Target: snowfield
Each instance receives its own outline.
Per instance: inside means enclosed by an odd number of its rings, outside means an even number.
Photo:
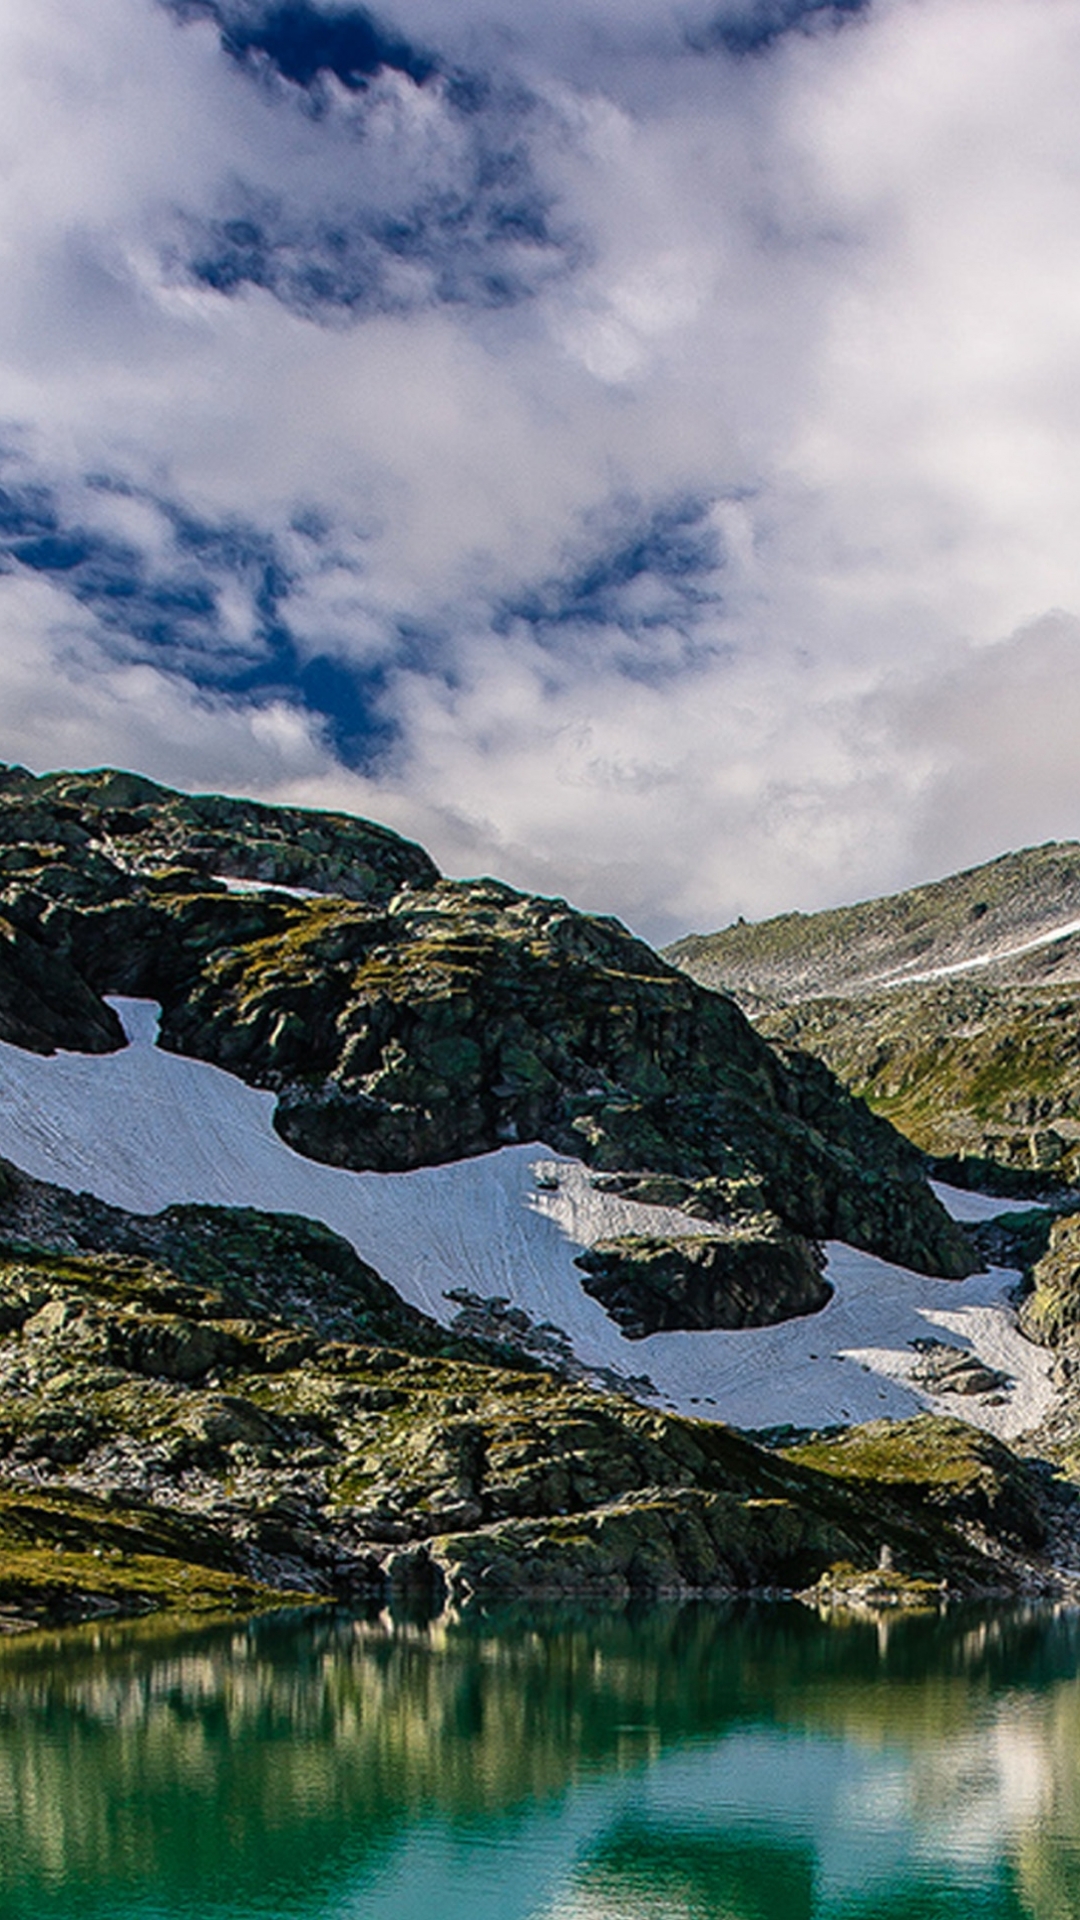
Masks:
[[[151,1003],[115,999],[130,1045],[114,1055],[35,1055],[0,1042],[0,1154],[34,1176],[144,1214],[181,1201],[244,1206],[308,1215],[335,1229],[410,1302],[448,1325],[457,1309],[445,1294],[461,1286],[485,1297],[498,1295],[565,1330],[583,1364],[651,1378],[659,1405],[748,1427],[847,1423],[934,1407],[1010,1439],[1038,1424],[1053,1406],[1052,1357],[1020,1335],[1007,1297],[1018,1276],[1000,1269],[961,1282],[927,1279],[842,1245],[830,1246],[828,1271],[835,1295],[821,1312],[760,1331],[661,1334],[630,1342],[583,1290],[574,1255],[612,1232],[702,1232],[683,1216],[596,1192],[582,1163],[558,1158],[541,1144],[516,1146],[466,1161],[404,1174],[353,1173],[306,1160],[281,1141],[272,1128],[274,1097],[213,1066],[160,1050],[155,1044],[159,1011]],[[931,1396],[910,1382],[915,1341],[931,1337],[971,1351],[1010,1379],[999,1397]],[[957,1194],[957,1215],[1007,1206]]]

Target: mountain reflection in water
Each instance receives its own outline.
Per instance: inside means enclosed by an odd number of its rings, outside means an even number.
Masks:
[[[979,1611],[826,1624],[799,1607],[693,1607],[628,1615],[535,1611],[418,1624],[317,1615],[205,1628],[89,1629],[0,1646],[0,1910],[7,1920],[203,1920],[659,1920],[1056,1920],[1080,1912],[1080,1619],[1050,1610]]]

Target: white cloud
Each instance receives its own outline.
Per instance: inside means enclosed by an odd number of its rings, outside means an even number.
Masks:
[[[111,765],[139,767],[187,790],[221,788],[275,794],[297,782],[327,777],[332,759],[308,719],[282,701],[273,701],[255,709],[206,694],[150,666],[111,661],[91,620],[73,614],[68,598],[42,581],[0,575],[0,708],[5,758],[39,771],[60,767]]]
[[[126,657],[61,574],[1,578],[0,754],[42,765],[124,758],[167,780],[354,803],[426,838],[441,861],[569,893],[660,932],[880,889],[1034,835],[1080,832],[1068,771],[1070,620],[1080,614],[1080,390],[1073,370],[1080,305],[1080,130],[1073,101],[1080,14],[1053,0],[881,0],[844,30],[795,34],[745,62],[686,50],[687,7],[491,0],[401,0],[395,25],[495,76],[482,154],[546,204],[558,262],[503,307],[440,292],[431,260],[401,258],[403,310],[321,325],[255,286],[229,296],[184,279],[184,237],[244,205],[275,208],[300,238],[340,208],[401,212],[438,182],[460,197],[482,149],[443,91],[393,76],[364,97],[329,88],[322,118],[225,58],[210,22],[181,26],[154,0],[0,0],[0,53],[10,105],[0,139],[0,437],[54,494],[63,520],[135,546],[152,571],[178,564],[174,507],[263,534],[291,577],[280,606],[301,659],[325,654],[381,676],[383,711],[397,735],[363,777],[341,765],[289,686],[240,699],[190,687],[141,643]],[[655,567],[574,611],[591,554],[682,498],[710,504],[727,564],[681,602]],[[253,572],[215,575],[219,649],[254,658],[263,621]],[[566,619],[533,630],[521,609],[566,576]],[[103,472],[131,484],[127,495],[87,488]]]

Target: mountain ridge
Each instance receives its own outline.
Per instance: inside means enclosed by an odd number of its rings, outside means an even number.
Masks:
[[[738,922],[716,933],[687,935],[663,949],[665,956],[704,985],[728,992],[753,1010],[812,998],[870,993],[976,970],[990,981],[1040,984],[1080,979],[1080,842],[1052,842],[1016,851],[933,882],[847,906],[778,916],[759,922]]]
[[[677,943],[667,954],[696,978],[733,992],[759,1031],[780,1045],[824,1061],[859,1098],[892,1122],[954,1182],[1022,1193],[1080,1185],[1080,1097],[1076,1089],[1080,1030],[1080,843],[1050,841],[903,893],[816,914],[791,915]]]

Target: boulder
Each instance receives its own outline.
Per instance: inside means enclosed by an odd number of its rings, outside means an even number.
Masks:
[[[599,1242],[577,1258],[586,1292],[600,1301],[622,1332],[634,1340],[660,1331],[726,1329],[765,1326],[822,1308],[833,1291],[822,1275],[822,1254],[808,1242],[776,1225],[763,1233],[697,1234],[668,1238],[631,1234]]]

